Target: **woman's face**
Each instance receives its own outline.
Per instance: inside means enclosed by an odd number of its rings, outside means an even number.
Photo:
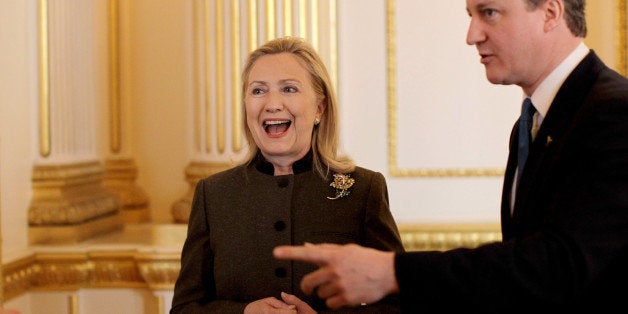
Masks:
[[[309,73],[301,64],[296,56],[290,53],[279,53],[260,57],[251,68],[246,87],[245,104],[247,125],[251,132],[254,140],[264,157],[276,167],[287,167],[307,154],[311,146],[312,132],[316,120],[320,119],[325,108],[324,102],[318,98],[314,91]]]

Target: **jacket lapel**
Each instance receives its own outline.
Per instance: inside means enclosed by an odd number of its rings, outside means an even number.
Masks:
[[[505,178],[502,205],[502,229],[511,230],[516,234],[516,226],[504,226],[506,222],[515,223],[531,215],[535,217],[540,206],[535,204],[542,192],[543,182],[549,178],[558,151],[563,143],[563,139],[579,109],[585,102],[598,74],[604,66],[592,50],[567,78],[559,90],[551,105],[549,110],[531,146],[524,173],[521,178],[517,190],[517,197],[515,201],[514,215],[512,219],[505,220],[503,215],[511,213],[504,208],[510,205],[510,193],[516,165],[516,139],[513,145],[513,137],[516,133],[517,123],[511,134],[511,149]]]

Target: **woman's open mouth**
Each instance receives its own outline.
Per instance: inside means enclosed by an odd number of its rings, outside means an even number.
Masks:
[[[287,131],[290,126],[292,122],[291,120],[267,120],[269,121],[264,121],[263,126],[265,130],[266,133],[272,136],[273,135],[279,135]]]

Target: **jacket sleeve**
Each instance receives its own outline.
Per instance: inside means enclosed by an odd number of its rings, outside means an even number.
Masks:
[[[175,285],[171,314],[180,313],[242,313],[247,304],[228,300],[216,300],[215,287],[213,273],[213,253],[209,246],[210,231],[207,221],[205,203],[205,181],[201,180],[196,187],[189,219],[187,237],[182,250],[181,261],[181,269]]]

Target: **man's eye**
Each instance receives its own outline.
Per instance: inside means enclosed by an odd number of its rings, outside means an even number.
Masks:
[[[493,9],[485,9],[483,13],[484,13],[484,16],[489,18],[494,16],[496,15],[496,11]]]

